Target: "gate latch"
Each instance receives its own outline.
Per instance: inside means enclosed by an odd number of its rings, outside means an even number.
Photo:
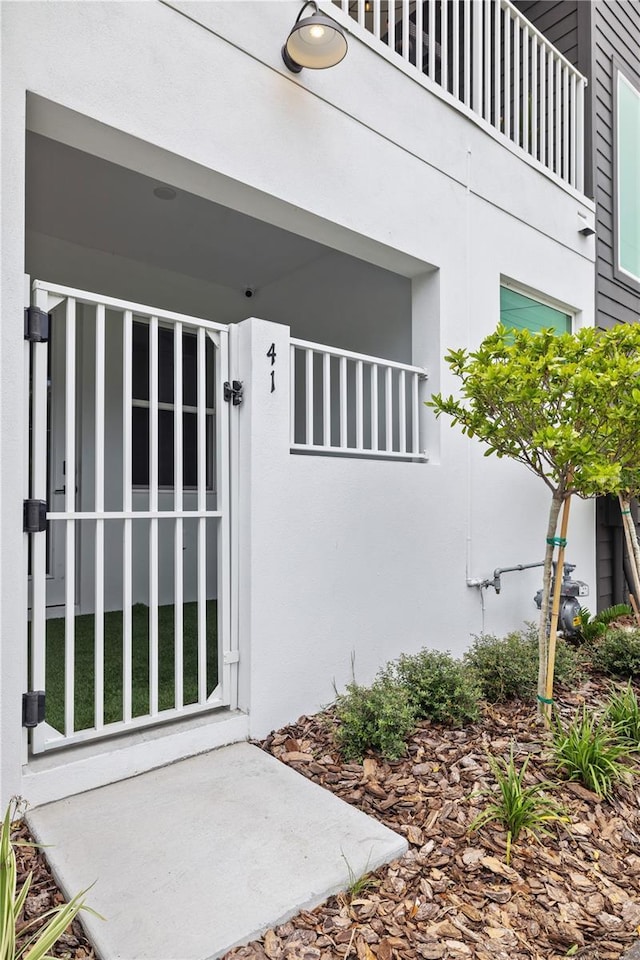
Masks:
[[[37,343],[48,342],[49,336],[49,314],[37,307],[31,306],[24,309],[24,339]]]
[[[231,402],[235,406],[240,405],[243,400],[243,394],[244,390],[242,381],[235,380],[230,383],[225,381],[224,385],[224,400],[227,402]]]
[[[31,534],[46,531],[47,521],[46,522],[47,502],[42,500],[28,499],[23,501],[23,532]]]
[[[22,701],[22,726],[28,728],[33,728],[45,720],[45,691],[31,691],[23,694]]]

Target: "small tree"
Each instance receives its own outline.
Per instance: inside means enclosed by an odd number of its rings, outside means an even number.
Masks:
[[[628,342],[622,352],[614,349],[619,327],[602,334],[591,327],[560,336],[550,329],[534,334],[524,331],[515,332],[502,327],[486,338],[475,352],[452,349],[444,359],[461,382],[460,399],[434,394],[429,404],[439,416],[446,412],[469,438],[476,437],[487,446],[486,456],[493,454],[519,461],[543,480],[551,492],[546,541],[539,637],[538,697],[544,700],[548,660],[548,628],[554,547],[561,505],[575,493],[583,498],[620,489],[622,478],[620,455],[624,439],[631,435],[631,416],[637,426],[640,416],[640,403],[632,397],[617,407],[622,382],[628,387],[632,352]],[[635,334],[636,364],[640,375],[640,327],[626,328]]]

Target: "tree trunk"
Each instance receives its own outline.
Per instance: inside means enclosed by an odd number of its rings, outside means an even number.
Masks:
[[[545,697],[548,662],[548,632],[553,568],[552,564],[555,544],[547,542],[555,537],[560,509],[564,498],[561,490],[556,490],[553,495],[550,507],[547,534],[547,540],[544,560],[542,596],[538,640],[539,646],[538,697]],[[538,700],[537,704],[539,716],[544,717],[543,702]]]
[[[640,548],[638,544],[637,532],[631,515],[630,506],[630,500],[627,495],[620,493],[618,495],[621,511],[624,530],[626,539],[633,579],[633,591],[636,604],[640,605]]]

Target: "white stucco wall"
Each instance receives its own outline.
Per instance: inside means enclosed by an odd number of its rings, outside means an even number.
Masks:
[[[39,132],[306,236],[413,280],[412,361],[429,367],[433,389],[455,388],[440,356],[448,346],[472,346],[494,327],[498,316],[500,275],[508,276],[574,308],[581,324],[593,322],[593,241],[577,235],[577,210],[594,208],[554,182],[355,37],[343,65],[324,73],[287,74],[278,51],[298,11],[297,3],[184,3],[178,11],[155,0],[120,3],[2,3],[2,335],[0,358],[0,599],[0,796],[20,792],[25,741],[20,732],[20,694],[25,687],[26,603],[20,502],[24,495],[24,354],[22,327],[24,255],[24,146],[29,92],[29,126]],[[490,576],[495,567],[542,559],[547,493],[522,467],[490,461],[446,424],[429,423],[429,465],[292,457],[287,448],[285,389],[266,396],[265,338],[284,344],[282,328],[249,323],[244,326],[237,370],[250,387],[241,412],[241,705],[250,711],[253,736],[322,704],[348,679],[353,650],[358,680],[368,681],[383,660],[426,644],[461,651],[482,624],[479,598],[465,578]],[[487,596],[485,629],[501,632],[536,614],[531,599],[540,579],[535,573],[506,577],[501,597]],[[569,558],[579,564],[578,575],[595,586],[592,504],[573,512]]]

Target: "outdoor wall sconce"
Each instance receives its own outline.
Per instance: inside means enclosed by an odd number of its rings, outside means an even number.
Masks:
[[[293,27],[282,50],[282,58],[290,72],[299,73],[303,67],[314,69],[325,69],[336,65],[343,60],[347,52],[347,42],[342,27],[334,20],[318,11],[317,3],[312,0],[303,4]],[[301,19],[303,13],[310,5],[316,9],[312,15]]]

